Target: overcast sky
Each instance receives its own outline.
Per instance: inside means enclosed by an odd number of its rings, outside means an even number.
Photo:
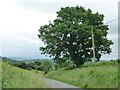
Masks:
[[[118,18],[118,1],[120,0],[1,0],[0,3],[0,48],[0,56],[14,57],[31,58],[46,58],[45,56],[40,54],[39,48],[40,46],[44,46],[43,42],[37,37],[38,31],[38,30],[42,24],[43,25],[48,24],[49,21],[52,21],[57,18],[55,17],[57,16],[56,12],[60,10],[61,7],[72,6],[76,6],[76,5],[85,7],[86,9],[90,8],[93,12],[98,12],[105,15],[105,19],[104,22],[107,22],[112,20]],[[114,21],[114,22],[108,24],[110,29],[109,31],[108,38],[114,41],[114,45],[110,47],[112,47],[113,51],[111,54],[112,55],[105,55],[100,59],[106,59],[104,60],[110,59],[114,59],[118,58],[118,21]]]

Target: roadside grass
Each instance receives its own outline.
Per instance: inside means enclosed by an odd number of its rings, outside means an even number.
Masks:
[[[83,67],[70,70],[59,70],[53,71],[47,74],[46,77],[49,78],[57,80],[68,83],[73,85],[78,86],[81,88],[118,88],[118,65],[116,64],[112,65],[114,64],[110,65],[112,64],[104,64],[106,65],[101,64],[103,65],[98,65],[96,66],[96,70],[95,72],[94,66],[90,65],[90,66],[88,65],[84,67],[83,65]]]
[[[0,90],[1,90],[2,86],[2,60],[0,60]]]
[[[43,79],[42,81],[43,74],[42,72],[33,70],[32,71],[21,69],[17,67],[13,66],[8,62],[2,62],[2,88],[44,88],[49,87],[48,85],[44,84]]]

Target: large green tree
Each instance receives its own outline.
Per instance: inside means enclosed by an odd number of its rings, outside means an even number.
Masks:
[[[100,59],[102,54],[110,54],[111,50],[110,45],[114,44],[113,43],[112,41],[107,39],[108,29],[109,31],[108,25],[103,24],[104,16],[105,15],[97,13],[93,13],[90,9],[86,9],[82,7],[77,6],[75,7],[69,7],[61,8],[61,10],[57,12],[57,20],[56,18],[53,22],[49,22],[49,24],[47,25],[41,26],[39,30],[39,34],[38,37],[44,42],[45,46],[46,47],[40,47],[40,49],[42,52],[42,54],[48,54],[53,57],[54,60],[59,63],[63,63],[65,61],[69,59],[70,60],[77,66],[81,65],[82,64],[86,61],[91,59],[93,57],[92,52],[92,44],[91,27],[93,27],[94,36],[95,40],[95,51],[96,59],[98,60]]]

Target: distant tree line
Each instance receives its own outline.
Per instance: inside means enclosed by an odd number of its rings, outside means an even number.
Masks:
[[[55,63],[54,61],[54,63],[49,60],[42,60],[44,61],[39,61],[25,62],[18,62],[14,63],[14,65],[20,68],[28,70],[33,70],[31,69],[37,70],[44,71],[45,74],[49,72],[51,70],[55,70],[63,68],[64,69],[71,69],[75,68],[75,64],[74,64],[70,61],[68,60],[61,64],[59,63]]]
[[[48,59],[44,60],[40,61],[40,60],[31,61],[27,62],[21,61],[22,62],[18,61],[15,61],[8,58],[3,58],[2,61],[7,62],[12,65],[16,66],[23,69],[30,70],[37,70],[45,72],[43,73],[46,74],[50,71],[52,70],[63,69],[74,69],[76,67],[74,63],[72,61],[68,60],[63,63],[59,63],[53,62],[50,60],[46,60]],[[100,61],[96,63],[97,66],[106,65],[118,65],[120,63],[120,59],[115,59],[117,60],[104,61]],[[88,61],[82,65],[84,67],[93,66],[93,63],[90,61]]]
[[[49,60],[42,60],[44,61],[40,61],[26,62],[16,62],[14,65],[18,67],[23,69],[32,70],[32,69],[37,70],[44,71],[45,74],[49,72],[48,71],[52,70],[52,65],[53,65],[51,61]]]
[[[53,62],[52,61],[47,59],[41,60],[37,59],[36,61],[36,59],[31,61],[32,60],[28,61],[20,61],[12,60],[6,57],[2,57],[2,61],[7,62],[12,65],[16,66],[22,69],[30,70],[34,69],[35,70],[44,71],[45,74],[49,72],[50,70],[65,69],[71,69],[75,68],[75,64],[73,64],[73,62],[69,60],[67,60],[63,63],[59,63]]]

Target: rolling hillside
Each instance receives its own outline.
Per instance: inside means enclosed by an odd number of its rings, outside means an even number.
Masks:
[[[57,80],[68,83],[73,85],[78,86],[82,88],[117,88],[118,86],[118,66],[117,62],[113,62],[115,61],[111,62],[108,62],[98,63],[96,67],[96,72],[94,68],[95,68],[94,66],[89,64],[90,65],[84,65],[83,67],[70,70],[64,70],[64,69],[53,71],[47,74],[46,77],[49,78]]]
[[[31,71],[21,69],[11,65],[10,62],[3,62],[2,65],[3,63],[2,67],[3,65],[2,76],[3,76],[2,79],[2,87],[5,88],[41,88],[48,87],[50,86],[45,85],[42,79],[43,75],[42,75],[43,73],[39,71],[29,70]],[[0,79],[1,81],[1,77]]]

